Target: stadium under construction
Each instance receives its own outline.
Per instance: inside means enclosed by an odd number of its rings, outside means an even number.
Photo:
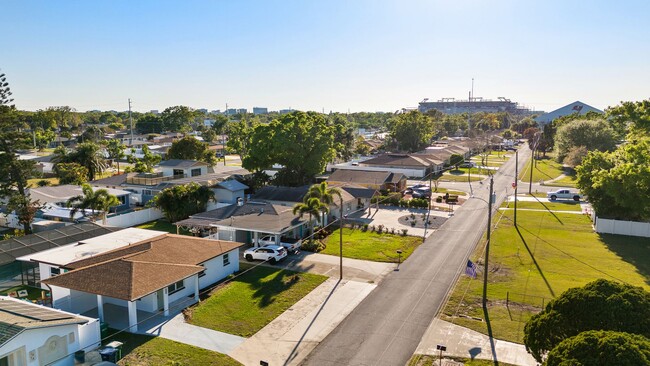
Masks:
[[[504,97],[500,97],[496,100],[483,99],[482,97],[471,97],[467,100],[457,100],[454,98],[443,98],[437,101],[430,101],[426,99],[419,103],[418,110],[423,113],[433,109],[435,109],[446,114],[456,114],[469,113],[488,112],[492,113],[505,112],[516,114],[525,115],[535,113],[527,108],[519,106],[518,103],[512,101]]]

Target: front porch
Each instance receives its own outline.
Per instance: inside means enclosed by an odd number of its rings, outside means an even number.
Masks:
[[[169,304],[169,310],[167,316],[163,310],[156,312],[150,312],[142,310],[137,310],[133,323],[131,323],[129,317],[130,313],[128,307],[121,306],[111,303],[103,303],[103,318],[102,322],[107,324],[111,328],[118,330],[122,330],[134,333],[157,335],[156,333],[162,325],[168,322],[186,308],[198,302],[193,296],[184,297]],[[95,318],[100,318],[100,312],[98,306],[81,314],[82,315]],[[135,324],[135,327],[130,325]]]

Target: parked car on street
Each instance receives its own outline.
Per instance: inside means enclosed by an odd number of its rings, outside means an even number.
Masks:
[[[570,191],[572,190],[566,189],[560,189],[560,190],[548,192],[546,197],[553,201],[557,199],[572,199],[575,201],[579,201],[582,197],[579,193],[575,192]]]
[[[268,246],[252,248],[247,249],[244,253],[244,257],[247,261],[260,260],[264,261],[268,261],[273,264],[277,262],[282,260],[287,257],[287,251],[283,247],[275,245],[270,245]]]
[[[276,235],[267,235],[258,240],[261,246],[271,246],[278,245],[283,247],[290,253],[296,252],[300,248],[301,244],[301,239],[296,239],[281,237],[279,243],[276,242]]]
[[[458,166],[460,167],[465,168],[472,168],[477,166],[476,163],[469,161],[462,163]]]
[[[431,193],[430,189],[426,188],[418,189],[413,190],[412,195],[411,193],[412,198],[429,198],[431,197]]]

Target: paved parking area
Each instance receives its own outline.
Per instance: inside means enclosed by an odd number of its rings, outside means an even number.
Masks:
[[[421,228],[415,228],[408,225],[399,224],[398,220],[400,217],[409,215],[413,213],[418,216],[428,213],[426,209],[410,209],[395,207],[380,207],[378,211],[376,208],[369,208],[362,212],[349,216],[357,222],[366,223],[370,225],[382,225],[388,229],[395,228],[396,232],[406,229],[408,230],[408,235],[415,236],[425,236],[425,230]],[[433,216],[444,217],[446,218],[450,216],[448,212],[432,209],[430,215]],[[426,232],[426,237],[429,237],[435,230],[428,229]],[[451,208],[458,208],[452,205]]]

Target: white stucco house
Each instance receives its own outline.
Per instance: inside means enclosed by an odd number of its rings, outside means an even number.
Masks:
[[[5,296],[0,296],[0,325],[2,329],[0,333],[0,365],[33,366],[51,365],[55,366],[74,365],[74,353],[81,350],[88,351],[99,347],[101,339],[99,320],[62,311]]]
[[[158,313],[169,315],[171,308],[177,309],[186,307],[199,300],[199,291],[218,282],[239,269],[239,243],[178,235],[164,234],[65,265],[65,272],[41,281],[51,289],[54,307],[67,311],[91,315],[97,314],[100,320],[109,324],[119,324],[128,319],[128,329],[132,332],[138,332],[138,313],[146,318]],[[105,307],[110,307],[112,311],[104,313]]]

